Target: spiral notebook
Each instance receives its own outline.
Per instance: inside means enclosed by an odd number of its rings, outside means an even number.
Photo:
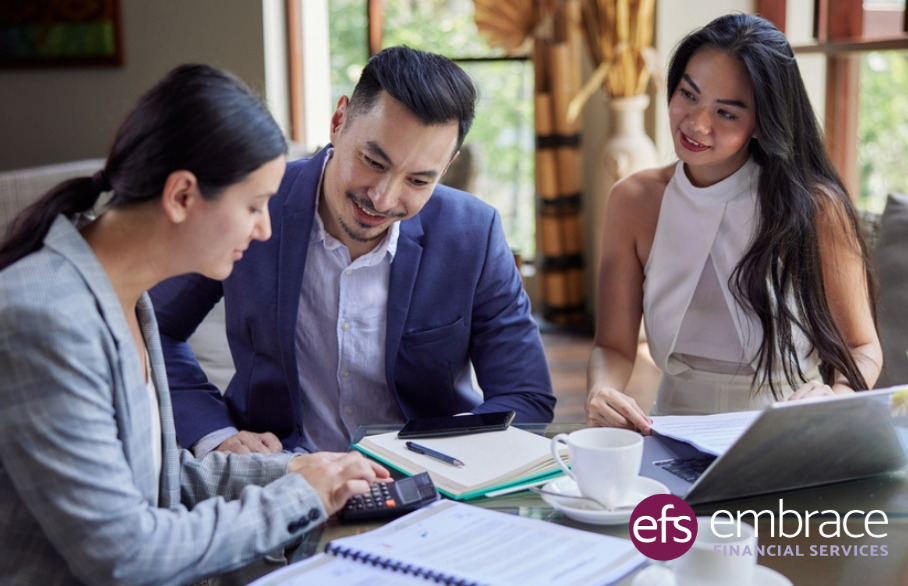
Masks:
[[[286,567],[254,582],[254,586],[300,586],[313,584],[354,585],[444,584],[473,585],[576,586],[613,583],[646,561],[629,540],[580,530],[541,520],[517,516],[446,499],[411,513],[375,530],[334,540],[326,548],[326,553]]]

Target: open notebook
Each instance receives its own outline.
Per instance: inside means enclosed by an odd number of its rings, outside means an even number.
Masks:
[[[510,427],[503,431],[434,438],[418,439],[419,444],[454,457],[464,462],[464,466],[457,467],[408,450],[404,439],[398,439],[396,432],[364,437],[354,445],[356,449],[408,475],[427,471],[440,492],[453,499],[462,500],[476,497],[510,486],[543,480],[563,473],[550,455],[550,439],[515,427]]]
[[[286,567],[256,581],[252,586],[301,586],[313,584],[352,585],[454,584],[460,586],[485,585],[562,586],[612,583],[646,561],[630,540],[576,529],[536,519],[522,517],[448,500],[439,502],[409,514],[377,529],[331,541],[326,548],[326,553]]]

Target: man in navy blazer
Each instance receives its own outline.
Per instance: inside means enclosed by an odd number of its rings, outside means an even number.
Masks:
[[[359,424],[399,423],[414,417],[515,410],[517,422],[550,422],[555,402],[544,352],[522,283],[496,211],[473,195],[437,184],[449,164],[455,158],[472,123],[476,94],[470,78],[455,64],[442,56],[395,46],[372,57],[350,99],[341,97],[331,122],[331,144],[312,158],[289,164],[279,192],[270,202],[273,237],[242,252],[231,276],[221,283],[193,274],[163,282],[151,291],[162,337],[179,442],[201,454],[213,449],[238,452],[257,451],[344,449]],[[186,340],[222,296],[225,303],[227,336],[237,372],[223,395],[206,379]],[[481,391],[473,386],[473,371]]]

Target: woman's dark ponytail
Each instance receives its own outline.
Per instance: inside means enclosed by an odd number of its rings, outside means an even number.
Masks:
[[[41,248],[44,239],[52,224],[58,215],[74,216],[92,209],[103,191],[111,189],[102,190],[99,183],[92,177],[79,177],[62,182],[24,209],[11,223],[3,240],[0,244],[0,271],[25,256]]]
[[[92,181],[93,187],[97,190],[99,194],[111,190],[112,186],[105,170],[101,169],[92,176]]]

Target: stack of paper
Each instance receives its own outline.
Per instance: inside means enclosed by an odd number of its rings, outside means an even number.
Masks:
[[[681,441],[687,442],[705,453],[719,456],[725,453],[731,445],[737,441],[756,419],[760,415],[761,411],[742,411],[699,416],[653,416],[652,428],[655,433]]]
[[[396,432],[365,437],[353,447],[409,476],[427,471],[440,492],[451,498],[462,500],[484,495],[489,492],[510,486],[558,476],[562,473],[550,454],[550,439],[515,427],[501,431],[414,440],[419,444],[461,460],[465,466],[458,467],[406,449],[406,440],[398,439]]]

